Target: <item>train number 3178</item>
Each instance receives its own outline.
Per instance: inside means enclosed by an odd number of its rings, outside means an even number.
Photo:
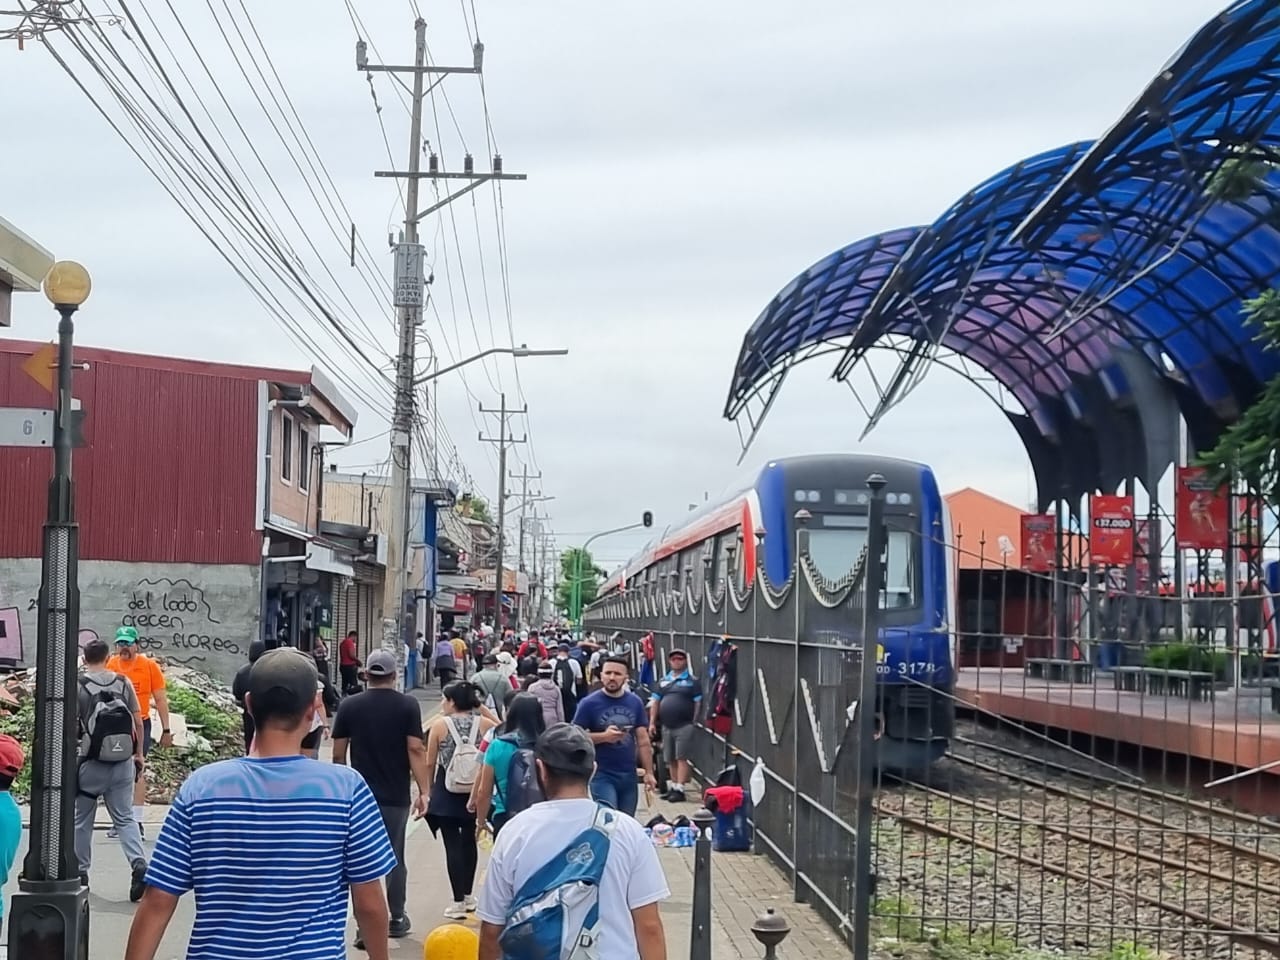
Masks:
[[[927,676],[936,672],[938,668],[936,663],[928,661],[915,661],[911,662],[901,661],[895,664],[882,663],[878,665],[878,673],[885,675],[896,674],[900,676],[909,676],[914,677]]]

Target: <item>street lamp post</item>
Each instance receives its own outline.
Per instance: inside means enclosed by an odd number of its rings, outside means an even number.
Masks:
[[[569,351],[563,348],[551,349],[532,349],[523,344],[517,347],[495,347],[484,350],[477,354],[445,367],[436,369],[414,379],[414,387],[420,386],[437,379],[445,374],[493,355],[508,354],[518,359],[531,357],[560,356],[567,355]]]
[[[582,585],[584,577],[582,570],[583,557],[592,543],[604,537],[640,528],[652,527],[653,516],[651,511],[644,511],[641,522],[626,525],[597,533],[588,538],[575,554],[573,579],[570,596],[570,614],[574,624],[575,636],[580,638],[582,634],[581,621],[583,602]]]
[[[74,518],[71,444],[73,316],[90,294],[91,280],[84,267],[70,260],[54,263],[42,287],[59,314],[56,418],[54,428],[54,469],[49,488],[48,515],[43,530],[43,567],[38,602],[36,713],[35,743],[32,752],[31,840],[19,880],[19,892],[12,898],[8,941],[9,955],[24,960],[88,960],[88,891],[79,884],[78,860],[74,848],[74,807],[77,785],[78,728],[76,687],[79,604],[78,580],[78,528]]]

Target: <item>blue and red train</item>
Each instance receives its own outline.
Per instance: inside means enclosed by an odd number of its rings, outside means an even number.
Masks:
[[[874,472],[886,478],[885,511],[887,550],[877,655],[879,679],[880,764],[887,769],[923,769],[944,754],[954,727],[954,643],[955,586],[950,519],[932,469],[912,461],[857,454],[833,454],[784,458],[768,462],[751,483],[697,509],[670,526],[604,582],[596,606],[617,595],[628,584],[651,582],[664,572],[706,568],[713,585],[732,575],[741,584],[741,571],[756,569],[758,548],[763,551],[763,572],[773,586],[785,584],[795,565],[796,513],[802,508],[809,513],[809,553],[824,579],[835,582],[852,570],[866,542],[869,495],[866,480]],[[808,590],[798,595],[820,615],[819,602]],[[655,620],[651,628],[659,632],[669,624]],[[711,557],[710,569],[703,567],[703,556]],[[755,532],[765,532],[757,548]]]

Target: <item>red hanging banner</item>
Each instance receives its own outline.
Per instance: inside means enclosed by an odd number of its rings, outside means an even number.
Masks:
[[[1200,467],[1178,467],[1175,473],[1175,531],[1177,547],[1181,549],[1210,550],[1226,549],[1229,523],[1228,495],[1225,486],[1212,484],[1207,469]]]
[[[1090,502],[1090,559],[1093,564],[1107,566],[1126,566],[1134,561],[1134,519],[1133,498],[1129,496],[1105,495],[1092,495]]]
[[[1056,519],[1053,515],[1037,514],[1022,514],[1020,518],[1021,564],[1022,569],[1031,572],[1048,572],[1054,568],[1056,551],[1055,532]]]

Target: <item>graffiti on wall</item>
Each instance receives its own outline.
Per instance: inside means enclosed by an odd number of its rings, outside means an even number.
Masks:
[[[130,593],[120,625],[136,628],[138,634],[140,651],[161,654],[174,661],[186,664],[205,662],[210,654],[243,655],[244,649],[237,640],[222,636],[222,622],[202,589],[186,578],[145,578],[137,581]]]
[[[16,607],[0,607],[0,661],[9,660],[20,663],[24,661],[25,649],[23,645],[21,610]],[[80,629],[77,638],[78,649],[82,652],[90,641],[99,639],[98,633],[92,629]],[[27,610],[38,611],[38,600],[33,598],[27,601]]]

